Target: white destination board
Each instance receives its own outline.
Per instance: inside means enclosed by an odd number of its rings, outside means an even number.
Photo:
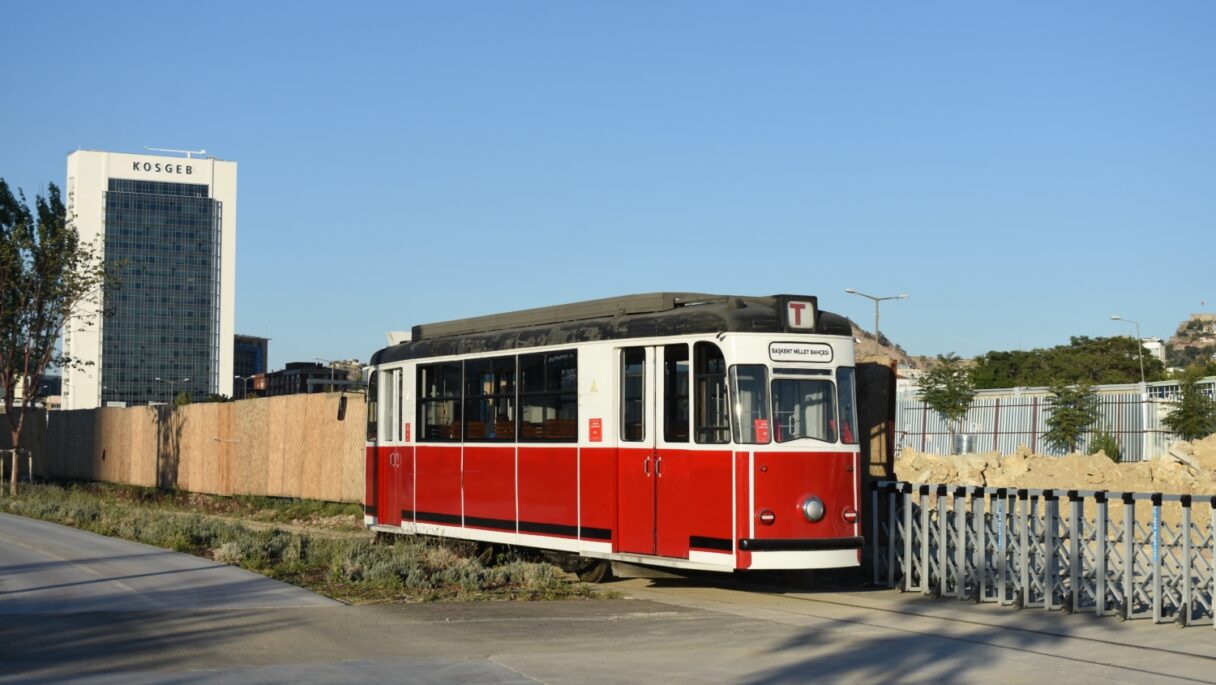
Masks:
[[[775,362],[799,362],[830,363],[833,359],[833,350],[830,345],[822,343],[786,342],[772,342],[769,346],[769,358]]]

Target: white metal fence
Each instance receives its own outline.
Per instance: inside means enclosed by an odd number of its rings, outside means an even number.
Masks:
[[[1142,389],[1141,384],[1097,386],[1099,419],[1082,438],[1079,449],[1086,452],[1096,431],[1104,431],[1113,435],[1119,444],[1123,461],[1141,461],[1162,454],[1176,438],[1164,427],[1163,420],[1173,409],[1178,398],[1178,382],[1147,383]],[[972,451],[1011,454],[1023,445],[1040,454],[1059,454],[1045,440],[1051,408],[1051,397],[1046,388],[980,390],[964,421],[965,432],[973,437]],[[925,452],[947,454],[951,453],[950,434],[945,420],[918,398],[917,393],[913,390],[897,394],[896,409],[897,449],[906,447]],[[1216,378],[1208,378],[1200,385],[1209,396],[1216,392]]]

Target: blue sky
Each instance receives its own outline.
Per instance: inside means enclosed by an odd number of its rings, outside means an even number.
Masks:
[[[883,306],[882,331],[916,355],[1066,344],[1069,336],[1131,333],[1111,313],[1140,321],[1144,335],[1168,336],[1190,312],[1216,310],[1216,4],[1205,2],[848,3],[578,2],[434,3],[24,2],[7,4],[0,53],[0,175],[30,195],[50,181],[63,185],[66,153],[78,147],[140,153],[144,146],[196,149],[239,162],[237,331],[271,338],[272,365],[315,358],[366,358],[384,343],[384,332],[421,323],[627,293],[668,290],[745,294],[818,294],[821,306],[872,326],[873,304],[843,290],[911,297]]]

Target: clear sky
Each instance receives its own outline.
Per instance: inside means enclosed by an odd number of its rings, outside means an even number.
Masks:
[[[821,306],[872,327],[873,304],[843,290],[911,297],[883,305],[882,331],[916,355],[1066,344],[1069,335],[1131,334],[1111,313],[1140,321],[1143,334],[1167,337],[1188,313],[1216,309],[1216,2],[865,3],[555,2],[320,3],[316,2],[6,2],[0,53],[0,175],[31,196],[48,182],[64,183],[66,154],[77,147],[139,153],[145,146],[196,149],[239,162],[237,332],[271,337],[272,363],[369,356],[385,343],[384,332],[422,323],[628,293],[668,290],[742,294],[818,294]]]

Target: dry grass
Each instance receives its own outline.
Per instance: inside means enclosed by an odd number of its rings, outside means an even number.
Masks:
[[[0,511],[59,523],[106,535],[206,557],[267,575],[348,602],[409,602],[495,599],[551,599],[604,596],[586,584],[575,582],[554,565],[507,554],[484,564],[475,557],[469,543],[450,543],[432,538],[398,537],[379,542],[367,536],[338,537],[272,528],[251,528],[234,519],[183,513],[183,495],[177,493],[157,494],[130,488],[89,484],[76,486],[28,485],[17,498],[0,497]],[[350,515],[327,503],[305,503],[298,500],[271,501],[266,498],[214,498],[225,502],[199,508],[210,513],[225,507],[225,513],[263,512],[254,519],[295,521]]]

